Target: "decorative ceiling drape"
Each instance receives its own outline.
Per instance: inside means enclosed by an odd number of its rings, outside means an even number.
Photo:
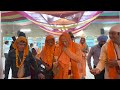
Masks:
[[[101,11],[18,11],[18,13],[25,17],[29,20],[36,24],[41,28],[47,32],[52,34],[59,35],[63,32],[67,32],[72,31],[70,32],[75,33],[79,32],[79,31],[84,29],[93,21],[103,12]]]

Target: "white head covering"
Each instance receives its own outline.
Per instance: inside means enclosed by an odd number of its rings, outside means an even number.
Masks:
[[[117,25],[116,25],[112,27],[111,27],[110,31],[120,32],[120,24],[119,24]]]
[[[38,51],[38,47],[36,46],[32,47],[36,50],[37,53]]]

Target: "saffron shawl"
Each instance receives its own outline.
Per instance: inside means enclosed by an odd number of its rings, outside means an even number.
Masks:
[[[84,52],[82,52],[82,67],[83,75],[85,78],[86,74],[86,53]],[[81,44],[81,41],[79,45],[81,50],[83,50],[87,49],[87,45],[86,42],[83,44]]]
[[[45,45],[42,50],[40,54],[40,56],[44,62],[50,66],[51,67],[52,67],[53,61],[54,52],[55,46],[55,40],[53,36],[52,35],[48,35],[46,38],[45,43]],[[49,39],[54,39],[54,45],[53,46],[49,46],[48,44],[48,40],[51,40]]]
[[[80,64],[76,62],[71,58],[69,57],[71,56],[69,56],[65,53],[70,53],[68,54],[72,56],[70,57],[73,57],[74,58],[76,54],[76,49],[77,51],[79,46],[76,45],[71,39],[70,35],[68,33],[64,32],[60,37],[59,40],[59,44],[60,54],[62,52],[63,46],[62,42],[61,41],[61,37],[64,36],[65,36],[69,44],[69,45],[66,51],[62,53],[58,61],[60,69],[59,74],[58,72],[59,76],[58,74],[58,79],[69,79],[68,71],[70,67],[72,74],[72,79],[80,79],[79,65],[77,64]],[[82,58],[79,58],[79,62],[80,60]],[[72,51],[72,54],[69,52]]]
[[[109,39],[107,47],[108,61],[113,60],[117,60],[116,54],[113,42],[110,40]],[[117,78],[117,72],[115,67],[109,67],[108,70],[108,74],[111,79],[113,79]]]

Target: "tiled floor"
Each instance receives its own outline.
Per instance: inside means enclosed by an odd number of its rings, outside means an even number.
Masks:
[[[86,71],[86,79],[94,79],[94,77],[90,72],[87,64]],[[93,57],[91,61],[92,63],[93,61]],[[93,67],[93,62],[92,65]]]
[[[86,79],[94,79],[94,77],[89,71],[88,65],[86,68]],[[2,67],[3,65],[3,70],[5,67],[5,59],[6,58],[2,57],[2,64],[0,64]],[[10,70],[8,79],[11,79],[11,68]],[[4,78],[4,74],[3,76],[0,76],[0,78]],[[92,60],[91,63],[93,60],[92,58]],[[1,63],[1,62],[0,61],[0,63]],[[92,65],[93,67],[93,64]]]

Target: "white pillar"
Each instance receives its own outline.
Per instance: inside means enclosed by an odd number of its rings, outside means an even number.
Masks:
[[[1,44],[2,40],[1,31],[2,33],[1,24],[1,10],[0,13],[0,79],[3,79],[3,68],[2,57],[1,52],[2,54],[2,48],[1,50],[2,46],[1,48],[2,44],[1,46],[2,42]]]

